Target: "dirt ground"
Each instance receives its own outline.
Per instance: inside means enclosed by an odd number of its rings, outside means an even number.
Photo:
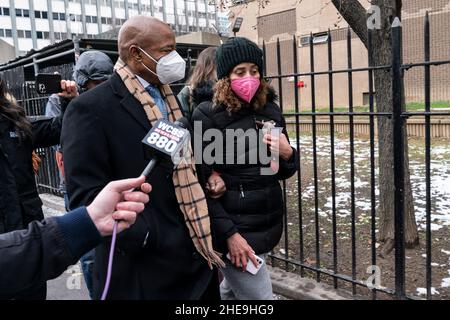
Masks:
[[[297,175],[287,181],[287,247],[284,233],[280,244],[273,252],[284,257],[287,253],[290,258],[300,262],[300,247],[304,255],[303,263],[315,266],[317,262],[316,251],[316,226],[314,192],[314,179],[312,163],[311,140],[309,136],[302,141],[301,200],[302,229],[299,225],[299,199]],[[433,174],[437,176],[432,181],[433,195],[432,215],[432,275],[433,299],[450,299],[450,225],[447,219],[450,211],[447,198],[450,194],[446,179],[450,176],[450,145],[446,142],[439,142],[434,147],[432,161]],[[378,255],[382,245],[375,240],[376,254],[375,264],[372,260],[372,251],[369,161],[367,155],[368,148],[365,139],[361,138],[355,146],[357,160],[355,181],[356,187],[355,238],[355,256],[356,260],[355,279],[366,281],[371,274],[370,268],[373,264],[378,267],[380,272],[381,287],[395,289],[395,252],[384,258]],[[424,202],[422,145],[420,141],[410,141],[414,199],[417,212],[416,217],[419,227],[420,245],[416,248],[406,250],[406,279],[405,283],[407,294],[421,298],[426,298],[426,239],[424,219]],[[350,180],[347,137],[339,137],[336,149],[336,183],[337,207],[336,224],[337,244],[337,273],[352,277],[352,232],[350,208],[349,187]],[[325,139],[322,143],[318,143],[318,212],[320,267],[332,271],[334,266],[333,243],[333,229],[331,204],[330,151]],[[371,297],[371,291],[358,286],[356,293]],[[338,280],[339,287],[351,290],[352,286],[347,282]],[[333,280],[324,274],[321,280],[326,283],[333,284]],[[304,271],[306,276],[316,278],[316,272]],[[392,297],[378,292],[377,298],[388,299]],[[300,272],[300,268],[289,265],[289,271]],[[282,262],[274,262],[282,268],[286,265]],[[378,218],[376,218],[376,231],[378,235]],[[300,243],[300,232],[302,232],[303,244]]]

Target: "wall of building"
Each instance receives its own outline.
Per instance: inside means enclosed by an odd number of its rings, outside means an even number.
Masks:
[[[298,66],[301,73],[311,72],[310,61],[310,46],[303,43],[309,34],[321,34],[331,30],[333,51],[333,69],[347,69],[347,44],[346,37],[348,24],[340,18],[336,9],[328,0],[303,0],[300,4],[296,1],[272,1],[264,8],[259,8],[257,0],[247,4],[233,7],[232,23],[236,17],[244,17],[241,31],[236,35],[246,37],[261,45],[265,43],[267,50],[267,72],[269,76],[278,74],[276,42],[279,38],[281,46],[281,69],[283,74],[293,74],[293,37],[298,41]],[[423,61],[423,33],[425,12],[430,11],[432,38],[432,60],[450,60],[450,0],[411,0],[404,2],[403,14],[404,32],[404,63]],[[295,105],[295,91],[298,91],[301,109],[311,109],[311,77],[301,77],[307,87],[298,89],[292,77],[283,80],[283,102],[286,109],[293,109]],[[437,101],[450,101],[450,65],[432,69],[432,100]],[[423,70],[406,71],[405,77],[407,102],[424,101],[424,81]],[[362,106],[366,102],[364,98],[368,91],[368,72],[353,73],[353,97],[355,106]],[[334,87],[333,93],[335,106],[348,106],[348,74],[333,75]],[[329,86],[328,75],[316,76],[316,108],[329,108]],[[352,38],[352,63],[354,68],[368,67],[367,50],[359,39],[353,33]],[[315,71],[328,71],[328,50],[326,42],[314,44]],[[369,7],[368,1],[361,0],[362,5]],[[278,80],[273,80],[272,84],[278,89]]]
[[[2,40],[0,40],[0,64],[5,63],[15,58],[15,51],[13,46],[10,44]]]
[[[405,63],[415,63],[424,61],[424,16],[427,10],[430,16],[431,40],[431,60],[450,60],[450,0],[434,0],[432,1],[406,1],[403,9],[404,33],[404,51]],[[450,101],[450,65],[431,67],[431,96],[433,101]],[[410,101],[424,101],[424,75],[423,68],[416,69],[405,72],[406,90],[406,98]]]

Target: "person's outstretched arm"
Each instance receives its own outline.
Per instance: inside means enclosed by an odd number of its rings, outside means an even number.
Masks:
[[[144,193],[149,193],[151,189],[150,185],[144,183],[145,177],[119,181],[108,184],[88,207],[82,207],[63,216],[38,222],[31,223],[27,230],[17,231],[0,235],[0,299],[11,299],[20,293],[51,279],[58,277],[71,265],[75,264],[82,255],[94,248],[99,244],[104,236],[111,235],[116,220],[120,221],[118,228],[119,233],[128,228],[135,222],[137,214],[144,210],[144,204],[149,201],[149,197]],[[129,192],[127,191],[140,186],[143,192]]]
[[[33,149],[49,147],[57,145],[60,143],[60,138],[62,127],[62,123],[65,112],[69,103],[78,95],[76,83],[74,81],[62,80],[61,83],[61,93],[50,97],[46,107],[45,117],[28,117],[29,120],[32,126],[32,143]]]

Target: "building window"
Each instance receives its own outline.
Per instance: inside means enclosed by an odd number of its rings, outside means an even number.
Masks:
[[[50,36],[49,32],[43,32],[43,38],[45,39],[49,39],[50,37]]]
[[[92,17],[90,16],[86,16],[86,23],[92,23]]]
[[[12,30],[10,29],[6,29],[5,32],[5,37],[10,38],[12,38]]]
[[[53,20],[59,20],[59,14],[55,12],[53,14]]]
[[[321,34],[317,34],[313,35],[313,42],[314,44],[318,44],[327,43],[329,36],[328,38],[328,33],[319,33]]]
[[[61,21],[65,21],[66,20],[66,16],[65,13],[59,13],[59,18]]]
[[[61,40],[61,33],[57,32],[54,33],[55,39],[56,40]]]
[[[10,9],[8,8],[3,8],[2,12],[3,10],[3,15],[6,16],[10,16]]]
[[[43,39],[43,32],[39,31],[36,32],[37,39]]]
[[[23,17],[24,17],[28,18],[29,16],[29,10],[25,10],[24,8],[23,13]]]
[[[120,8],[124,9],[125,8],[125,4],[124,1],[114,1],[114,5],[116,8]]]
[[[39,11],[35,11],[35,18],[40,19],[41,17],[41,12]]]
[[[44,19],[48,19],[48,13],[45,11],[43,11],[41,16],[43,20]]]
[[[5,37],[5,30],[4,29],[0,29],[0,37]]]
[[[32,36],[31,31],[27,31],[29,30],[25,31],[25,37],[29,39],[33,37]]]
[[[106,17],[102,17],[101,19],[101,23],[103,24],[107,24]]]
[[[308,46],[310,43],[310,36],[308,35],[306,36],[304,36],[300,37],[300,45],[303,46]]]
[[[17,32],[18,38],[25,38],[25,32],[22,30],[18,30]]]
[[[98,18],[94,16],[92,16],[92,23],[96,23],[94,24],[98,23]]]
[[[22,10],[20,9],[15,9],[16,15],[18,17],[22,17]]]

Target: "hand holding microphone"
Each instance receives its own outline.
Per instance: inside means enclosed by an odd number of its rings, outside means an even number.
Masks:
[[[145,182],[145,178],[142,176],[135,179],[122,180],[111,182],[104,188],[87,208],[88,213],[98,230],[102,236],[107,236],[112,234],[114,227],[115,221],[119,221],[117,228],[119,233],[133,225],[137,218],[137,214],[143,211],[146,203],[150,200],[148,194],[151,190],[151,186]],[[136,187],[140,187],[141,192],[129,192],[129,190]]]
[[[186,129],[189,123],[184,117],[178,121],[173,123],[167,120],[158,120],[142,142],[150,147],[152,158],[141,174],[143,176],[139,182],[133,185],[129,184],[127,190],[134,188],[132,192],[124,193],[123,197],[126,199],[136,199],[137,195],[141,189],[145,192],[150,186],[147,184],[142,184],[148,178],[159,163],[176,163],[176,161],[190,137],[190,132]],[[106,222],[106,229],[113,228],[107,275],[106,281],[101,300],[106,300],[110,286],[117,233],[122,228],[126,228],[128,225],[127,221],[119,221],[124,217],[129,217],[129,209],[140,209],[144,210],[144,208],[124,203],[117,205],[117,209],[121,214],[116,214],[116,221],[111,220]],[[115,193],[113,197],[118,196]]]

